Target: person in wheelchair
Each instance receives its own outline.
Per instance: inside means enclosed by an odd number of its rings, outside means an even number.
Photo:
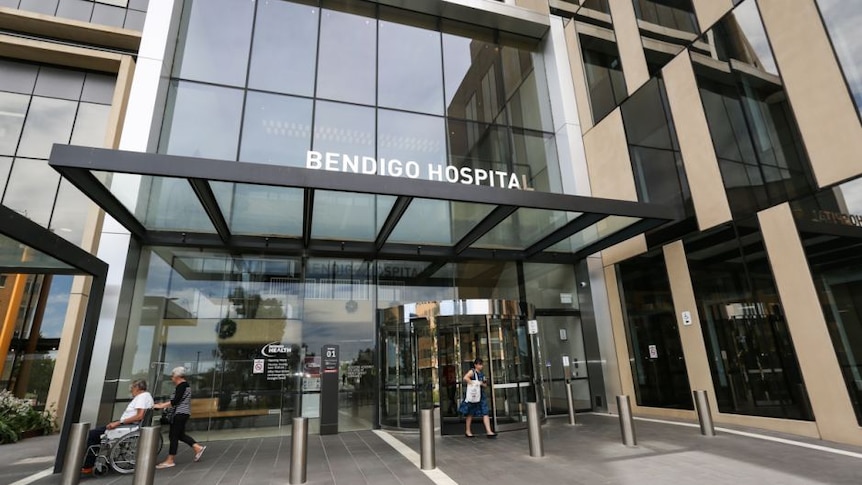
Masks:
[[[138,429],[148,410],[152,409],[154,405],[154,400],[152,396],[147,390],[147,382],[142,379],[135,379],[130,386],[131,400],[122,414],[119,420],[108,423],[104,426],[91,429],[88,435],[86,457],[81,472],[85,474],[91,474],[98,455],[98,450],[103,436],[109,430],[121,428]]]

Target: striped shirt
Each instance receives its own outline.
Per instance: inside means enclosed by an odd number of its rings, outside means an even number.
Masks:
[[[176,386],[171,396],[171,406],[175,408],[175,414],[180,414],[191,415],[191,408],[190,404],[192,392],[189,383],[184,381]]]

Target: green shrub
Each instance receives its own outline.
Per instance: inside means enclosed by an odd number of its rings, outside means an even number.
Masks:
[[[30,431],[38,431],[44,434],[48,434],[56,430],[56,413],[52,407],[42,411],[33,408],[28,400],[16,398],[10,391],[0,391],[0,444],[16,442],[22,433]]]

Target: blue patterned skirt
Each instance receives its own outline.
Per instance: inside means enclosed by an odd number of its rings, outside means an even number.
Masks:
[[[459,413],[463,415],[470,415],[476,417],[481,417],[489,414],[487,400],[483,393],[482,399],[478,402],[474,403],[470,403],[463,400],[462,401],[459,407]]]

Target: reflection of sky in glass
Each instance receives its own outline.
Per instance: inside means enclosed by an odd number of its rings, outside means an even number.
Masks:
[[[862,178],[857,179],[843,184],[836,189],[841,195],[846,205],[846,212],[850,214],[862,215]]]
[[[837,0],[816,0],[819,6],[833,45],[856,103],[858,111],[862,112],[862,31],[859,26],[862,22],[862,5],[859,1]]]
[[[772,74],[778,75],[778,73],[761,19],[754,0],[748,0],[736,7],[733,14],[762,65],[763,69]]]
[[[55,275],[52,280],[46,306],[44,315],[42,320],[41,333],[41,338],[58,338],[61,336],[72,286],[73,277],[65,275]]]

